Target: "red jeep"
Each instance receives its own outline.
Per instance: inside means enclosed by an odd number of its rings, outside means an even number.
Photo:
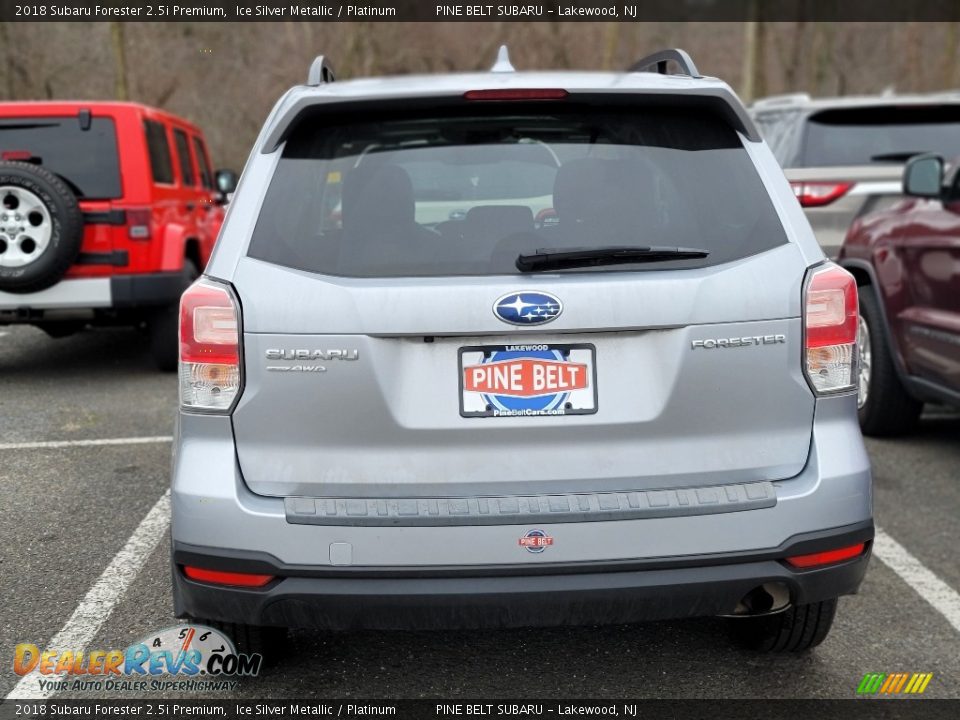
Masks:
[[[960,173],[956,167],[945,180],[943,159],[934,155],[922,155],[909,160],[903,174],[903,190],[907,198],[876,199],[877,208],[853,221],[837,260],[856,277],[860,290],[860,419],[864,433],[874,435],[891,435],[909,431],[917,421],[924,403],[948,404],[960,408]]]
[[[0,102],[0,325],[25,322],[39,327],[55,338],[68,335],[89,325],[126,324],[145,328],[149,332],[151,352],[161,369],[174,370],[177,362],[177,307],[179,296],[205,266],[222,223],[225,198],[233,191],[237,176],[229,171],[212,172],[203,134],[196,126],[171,114],[139,104],[114,102]]]

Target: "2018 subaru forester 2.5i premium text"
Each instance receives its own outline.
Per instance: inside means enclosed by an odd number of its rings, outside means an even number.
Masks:
[[[515,73],[503,58],[491,73],[333,82],[327,64],[318,57],[306,86],[293,88],[277,103],[254,147],[206,274],[181,299],[181,395],[172,478],[172,566],[176,615],[216,623],[253,650],[289,626],[330,630],[612,623],[689,616],[740,616],[731,624],[744,642],[760,650],[803,650],[824,640],[840,596],[856,592],[867,565],[873,533],[870,471],[856,417],[857,293],[852,276],[826,261],[783,173],[728,85],[701,75],[683,51],[664,51],[623,73]]]

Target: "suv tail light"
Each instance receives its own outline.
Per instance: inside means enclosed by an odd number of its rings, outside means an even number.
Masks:
[[[837,183],[825,182],[792,182],[791,185],[798,200],[802,207],[816,207],[825,206],[830,204],[844,195],[853,187],[853,183],[841,182]]]
[[[849,390],[856,388],[857,336],[859,320],[857,288],[855,280],[851,274],[833,263],[828,263],[808,274],[805,291],[804,329],[805,363],[806,374],[812,387],[818,395]]]
[[[181,297],[179,330],[180,356],[179,378],[181,408],[217,412],[229,412],[241,391],[240,352],[240,321],[239,304],[230,286],[204,277],[191,285]]]
[[[125,212],[129,238],[139,240],[150,240],[152,233],[151,212],[148,208],[128,209]]]

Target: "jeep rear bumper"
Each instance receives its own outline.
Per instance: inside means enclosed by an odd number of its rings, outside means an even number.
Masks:
[[[42,291],[31,293],[9,293],[0,291],[0,323],[32,322],[72,311],[115,309],[125,309],[168,305],[178,301],[183,289],[183,274],[179,272],[156,273],[90,278],[67,278]]]
[[[662,619],[735,614],[741,599],[763,583],[779,583],[788,590],[791,604],[806,604],[857,592],[869,560],[869,550],[852,560],[810,570],[797,571],[781,560],[785,557],[847,546],[873,539],[872,522],[792,539],[782,547],[750,557],[726,555],[656,561],[486,568],[412,570],[361,568],[295,568],[262,554],[238,553],[175,545],[173,553],[173,591],[176,616],[199,620],[210,619],[239,623],[332,630],[478,628],[622,623]],[[268,574],[277,578],[261,589],[230,588],[198,583],[184,576],[183,565],[228,571]]]

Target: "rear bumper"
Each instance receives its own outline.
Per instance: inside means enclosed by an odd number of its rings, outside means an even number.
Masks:
[[[179,271],[130,275],[117,275],[109,277],[64,279],[51,287],[35,293],[12,293],[0,292],[0,322],[29,322],[43,319],[48,315],[56,315],[60,311],[137,308],[167,305],[177,301],[183,290],[183,276]]]
[[[777,558],[845,546],[873,539],[873,526],[869,523],[793,539],[783,547],[751,557],[721,556],[604,565],[539,568],[540,572],[516,574],[516,568],[433,569],[429,571],[383,569],[329,570],[291,567],[262,554],[233,553],[226,555],[207,549],[173,545],[173,582],[175,613],[180,617],[288,627],[304,627],[327,630],[477,628],[621,623],[662,619],[733,614],[742,598],[763,583],[780,583],[788,590],[792,604],[810,603],[857,592],[869,561],[869,551],[852,560],[812,570],[796,571]],[[222,588],[186,579],[181,568],[185,564],[229,571],[271,574],[278,578],[262,589]]]
[[[638,518],[554,523],[544,516],[533,526],[556,539],[543,553],[531,553],[518,543],[532,528],[505,518],[496,524],[360,526],[347,523],[325,525],[291,522],[283,498],[256,495],[246,485],[238,467],[230,417],[180,414],[174,448],[171,498],[175,609],[179,616],[241,622],[328,628],[381,627],[465,627],[610,622],[731,613],[744,595],[765,582],[782,582],[798,605],[856,591],[867,563],[866,557],[816,570],[798,572],[782,563],[784,557],[838,548],[872,539],[872,495],[869,463],[856,420],[855,396],[818,399],[808,465],[794,478],[774,481],[775,503],[748,509]],[[261,590],[226,589],[186,580],[178,567],[185,564],[217,570],[275,575],[279,578]]]

